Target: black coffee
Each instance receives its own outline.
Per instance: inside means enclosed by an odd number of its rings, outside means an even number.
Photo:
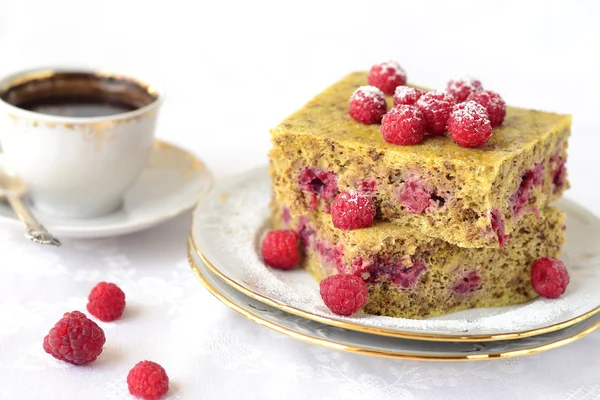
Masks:
[[[136,110],[152,103],[157,99],[157,95],[146,86],[126,77],[89,73],[73,73],[58,72],[37,77],[34,73],[31,77],[20,78],[15,84],[10,84],[0,92],[1,99],[17,107],[36,112],[51,115],[67,117],[97,117],[113,115]]]

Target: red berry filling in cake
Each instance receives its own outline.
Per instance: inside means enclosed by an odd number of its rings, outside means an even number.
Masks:
[[[460,295],[464,295],[475,291],[481,288],[482,282],[481,277],[477,270],[472,270],[467,272],[460,276],[453,284],[452,291],[456,294]]]
[[[491,213],[491,222],[492,228],[497,237],[500,247],[504,247],[505,243],[509,236],[505,234],[505,224],[504,219],[502,215],[498,209],[494,209]]]
[[[338,192],[337,175],[330,171],[326,171],[316,168],[305,167],[300,174],[299,181],[301,190],[310,193],[310,201],[309,208],[314,211],[317,207],[319,198],[326,201],[332,200]]]
[[[510,198],[513,214],[517,216],[520,216],[525,207],[529,202],[530,197],[533,190],[536,186],[540,186],[543,182],[544,176],[543,174],[544,170],[544,165],[541,163],[537,163],[535,167],[528,171],[523,175],[521,183],[518,189]]]

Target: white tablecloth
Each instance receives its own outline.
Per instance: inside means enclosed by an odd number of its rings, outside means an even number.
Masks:
[[[159,1],[1,0],[0,5],[0,75],[32,66],[82,64],[155,76],[167,89],[167,99],[159,124],[158,137],[194,150],[220,178],[266,161],[269,128],[331,82],[351,70],[368,68],[375,61],[391,58],[401,61],[412,82],[437,88],[455,74],[467,72],[480,78],[484,85],[502,93],[510,104],[574,113],[569,168],[573,186],[568,195],[600,216],[598,102],[600,65],[595,47],[599,42],[600,3],[539,1],[331,2],[306,0],[299,2],[224,2]],[[492,362],[436,363],[382,359],[328,350],[299,342],[256,325],[223,306],[201,287],[186,263],[186,241],[189,213],[156,228],[124,237],[84,241],[66,241],[61,249],[42,248],[23,239],[20,230],[0,224],[0,399],[127,399],[126,373],[138,360],[151,359],[163,364],[172,380],[170,398],[203,399],[557,399],[585,400],[600,399],[600,330],[567,347],[534,356]],[[42,351],[42,338],[65,310],[84,310],[89,288],[102,279],[118,283],[127,294],[128,307],[122,321],[101,324],[107,336],[105,351],[94,364],[79,368],[57,361]]]

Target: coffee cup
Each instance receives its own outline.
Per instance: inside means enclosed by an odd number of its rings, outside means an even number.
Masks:
[[[135,182],[149,158],[154,141],[156,119],[164,96],[154,86],[133,77],[103,71],[68,69],[39,69],[17,73],[0,80],[0,145],[6,165],[24,181],[34,207],[43,213],[66,218],[87,218],[100,216],[116,210],[121,206],[124,193]]]

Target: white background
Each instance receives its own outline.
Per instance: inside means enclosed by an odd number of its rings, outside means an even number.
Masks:
[[[196,152],[219,178],[266,162],[269,129],[342,74],[391,58],[402,63],[411,82],[438,88],[454,75],[467,73],[479,78],[486,87],[500,92],[509,104],[574,114],[568,166],[573,187],[567,194],[600,216],[598,177],[600,170],[600,58],[600,2],[591,1],[387,1],[280,1],[276,2],[238,1],[0,0],[0,76],[19,69],[51,65],[87,65],[152,76],[166,89],[168,98],[160,118],[158,136]],[[173,398],[364,398],[498,398],[534,398],[586,400],[600,398],[600,331],[569,347],[527,359],[474,365],[389,361],[319,350],[272,333],[239,318],[206,294],[184,264],[188,215],[149,231],[116,239],[69,243],[59,251],[43,250],[23,242],[19,233],[2,226],[0,297],[0,398],[75,398],[79,390],[88,398],[124,398],[122,378],[130,366],[144,356],[165,364],[174,382]],[[122,322],[104,328],[113,344],[97,365],[77,369],[54,363],[38,351],[44,334],[66,309],[79,308],[92,283],[104,279],[118,280],[128,294],[133,309]]]

